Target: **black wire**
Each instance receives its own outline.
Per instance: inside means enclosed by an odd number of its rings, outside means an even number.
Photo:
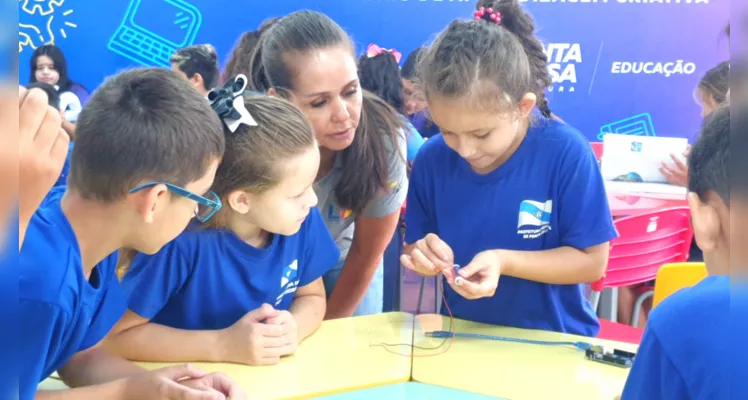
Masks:
[[[415,332],[416,316],[421,314],[421,309],[425,285],[426,277],[421,277],[421,283],[419,293],[419,297],[417,305],[416,314],[413,320],[411,343],[401,343],[397,344],[381,343],[369,345],[372,347],[380,346],[385,347],[409,346],[414,349],[429,350],[437,350],[443,347],[452,337],[445,337],[443,341],[439,345],[432,347],[418,346],[414,345],[415,341]],[[441,277],[442,276],[438,275],[434,277],[435,279],[436,289],[439,290],[439,286]],[[454,333],[453,318],[450,318],[450,322],[448,332]]]

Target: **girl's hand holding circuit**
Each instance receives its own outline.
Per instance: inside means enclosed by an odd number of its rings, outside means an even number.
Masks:
[[[263,304],[262,306],[248,313],[230,327],[219,332],[221,359],[230,362],[255,366],[264,365],[272,365],[279,362],[281,356],[288,354],[290,346],[284,338],[286,328],[280,325],[265,323],[268,319],[279,316],[281,311],[276,310],[268,304]]]
[[[442,272],[450,281],[454,279],[454,255],[451,248],[435,234],[431,233],[406,248],[406,254],[403,254],[400,259],[402,265],[410,269],[423,276],[434,276]]]
[[[297,350],[299,342],[298,337],[298,328],[295,320],[293,316],[289,311],[284,310],[282,311],[278,311],[278,315],[267,319],[264,323],[280,326],[283,330],[283,336],[282,336],[284,347],[288,353],[283,354],[283,356],[293,354]]]
[[[468,299],[476,299],[493,296],[497,289],[500,276],[502,263],[500,257],[496,251],[489,250],[478,253],[468,265],[459,269],[456,273],[456,278],[447,280],[451,287],[462,296]]]

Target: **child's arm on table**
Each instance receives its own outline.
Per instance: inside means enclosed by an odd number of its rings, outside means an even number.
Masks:
[[[294,342],[297,345],[316,331],[319,327],[324,317],[326,309],[326,295],[322,277],[307,285],[299,288],[296,292],[288,314],[291,316],[291,321],[295,326]],[[268,319],[267,323],[276,323],[285,324],[283,315]],[[290,326],[290,330],[294,330],[294,326]],[[288,312],[281,311],[280,313],[284,314]]]
[[[112,381],[119,379],[128,377],[146,372],[146,370],[127,360],[111,353],[100,344],[89,349],[76,353],[58,372],[60,377],[65,384],[71,387],[77,387],[94,385]]]
[[[154,323],[129,310],[106,339],[106,346],[114,352],[128,359],[140,361],[167,362],[199,361],[210,362],[229,362],[253,365],[267,365],[277,363],[283,352],[282,343],[283,330],[280,326],[262,323],[267,319],[278,315],[278,312],[268,305],[263,306],[248,313],[231,326],[220,330],[187,330],[174,328]]]
[[[127,378],[120,379],[101,384],[65,390],[45,391],[38,391],[34,398],[38,400],[67,400],[108,399],[119,400],[138,399],[142,398],[196,400],[223,399],[241,400],[247,398],[242,390],[228,377],[220,373],[207,374],[188,365],[177,365],[148,372],[144,371]]]

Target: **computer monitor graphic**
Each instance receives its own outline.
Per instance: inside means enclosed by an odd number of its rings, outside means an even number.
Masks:
[[[605,135],[609,133],[630,135],[643,136],[656,136],[655,130],[649,113],[642,113],[601,126],[598,136],[598,140],[602,140]]]
[[[131,0],[122,22],[108,43],[108,49],[132,61],[145,66],[153,66],[170,67],[169,58],[176,49],[193,44],[202,21],[201,13],[196,7],[182,0]]]

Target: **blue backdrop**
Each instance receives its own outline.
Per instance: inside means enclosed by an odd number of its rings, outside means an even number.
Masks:
[[[720,33],[729,19],[729,2],[725,0],[524,0],[526,6],[536,19],[539,35],[545,44],[555,82],[548,95],[555,113],[584,132],[589,139],[595,141],[608,132],[648,135],[691,137],[700,124],[699,110],[691,94],[704,72],[729,57],[726,40]],[[65,50],[73,79],[93,90],[105,77],[125,68],[140,65],[165,65],[166,56],[176,47],[197,43],[212,43],[224,61],[237,38],[244,30],[253,30],[265,19],[305,8],[325,12],[351,33],[361,51],[371,42],[406,53],[429,41],[454,18],[472,16],[475,0],[93,0],[20,0],[19,5],[19,83],[28,82],[30,56],[34,48],[44,43],[53,42]]]

